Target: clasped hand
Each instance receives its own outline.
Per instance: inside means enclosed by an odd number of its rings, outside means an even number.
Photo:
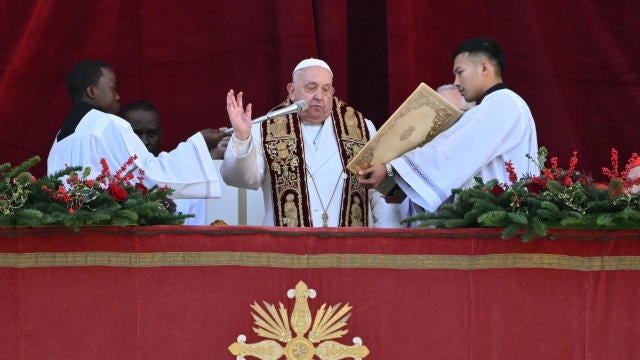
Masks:
[[[358,172],[360,184],[367,188],[377,188],[387,177],[387,170],[385,164],[376,164],[368,168],[363,169]],[[383,196],[383,197],[387,203],[401,203],[406,197],[405,193],[401,190],[396,185],[389,194]]]
[[[376,188],[384,180],[387,175],[386,168],[384,164],[379,163],[365,169],[361,169],[358,173],[359,177],[359,183],[364,186],[368,188]]]
[[[223,138],[227,137],[229,135],[225,135],[223,129],[214,129],[208,128],[210,129],[205,129],[200,132],[204,138],[205,141],[210,152],[217,147]]]

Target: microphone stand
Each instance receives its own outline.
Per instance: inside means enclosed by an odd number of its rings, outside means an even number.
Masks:
[[[269,114],[268,112],[267,114],[255,119],[251,121],[252,126],[253,125],[263,122],[272,118],[274,117]],[[224,134],[227,135],[229,135],[233,133],[235,129],[231,128],[227,128],[229,129],[224,130]]]
[[[275,110],[266,114],[266,115],[262,116],[251,121],[251,124],[254,125],[273,118],[293,113],[299,113],[307,109],[308,105],[304,100],[299,100],[293,104],[281,109]],[[234,128],[229,128],[224,131],[224,135],[229,135],[234,132]]]

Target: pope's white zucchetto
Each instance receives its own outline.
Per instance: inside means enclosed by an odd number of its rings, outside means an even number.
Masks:
[[[298,71],[305,68],[313,66],[319,66],[329,71],[332,77],[334,75],[333,74],[328,64],[324,61],[319,59],[313,58],[307,58],[309,59],[302,60],[294,69],[292,75],[296,73]]]

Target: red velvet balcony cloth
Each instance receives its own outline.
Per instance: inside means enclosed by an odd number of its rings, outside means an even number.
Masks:
[[[336,341],[350,346],[357,335],[370,350],[369,359],[636,359],[640,351],[640,238],[640,231],[554,230],[548,238],[527,242],[500,239],[501,229],[419,230],[339,229],[290,229],[259,227],[203,227],[157,226],[153,227],[105,227],[83,228],[78,232],[65,228],[0,229],[0,359],[235,359],[227,348],[242,333],[250,344],[264,340],[253,332],[251,303],[283,304],[290,314],[295,303],[285,295],[300,280],[317,291],[317,298],[308,300],[313,317],[320,305],[350,304],[353,308],[346,327],[350,332]]]

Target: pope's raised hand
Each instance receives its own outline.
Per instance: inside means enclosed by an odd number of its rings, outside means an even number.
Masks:
[[[227,110],[230,122],[234,130],[235,137],[240,140],[244,140],[248,139],[251,133],[251,109],[252,105],[249,103],[245,108],[243,105],[243,92],[239,92],[237,96],[235,96],[233,88],[228,92],[226,101],[227,105]]]

